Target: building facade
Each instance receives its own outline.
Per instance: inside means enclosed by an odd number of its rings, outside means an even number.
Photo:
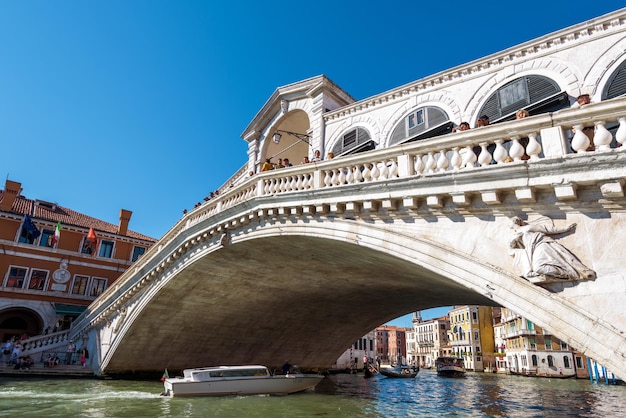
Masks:
[[[423,368],[434,368],[436,357],[450,355],[451,349],[448,339],[448,332],[450,328],[450,323],[448,317],[442,317],[423,321],[420,314],[421,313],[417,312],[413,315],[413,330],[407,333],[407,355],[409,364],[416,364]]]
[[[0,278],[0,340],[4,341],[13,337],[31,336],[68,329],[74,319],[99,295],[114,283],[116,279],[157,240],[129,230],[128,226],[132,212],[121,209],[119,225],[115,225],[90,217],[54,203],[28,198],[22,195],[22,185],[18,182],[6,180],[4,190],[0,191]]]
[[[334,365],[331,366],[331,370],[342,371],[354,371],[363,369],[365,361],[372,362],[375,360],[376,352],[376,331],[374,330],[366,334],[366,335],[359,339],[338,358]]]
[[[531,321],[506,308],[502,308],[502,314],[503,342],[500,347],[500,351],[505,351],[508,373],[534,376],[555,377],[585,377],[589,375],[584,357],[580,353],[575,356],[572,348],[566,343],[535,324]]]
[[[492,318],[492,308],[484,306],[459,306],[452,309],[449,313],[450,324],[449,337],[453,354],[463,358],[467,369],[475,371],[483,371],[488,364],[493,364],[495,360],[493,354],[495,345]]]
[[[407,356],[406,333],[413,331],[409,328],[407,328],[385,325],[376,328],[376,357],[384,363],[397,364],[406,364],[407,360]]]

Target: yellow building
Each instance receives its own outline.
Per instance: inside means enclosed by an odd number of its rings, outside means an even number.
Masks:
[[[0,340],[3,342],[12,337],[31,336],[69,328],[71,323],[93,300],[113,283],[131,264],[157,241],[153,238],[128,230],[128,226],[132,212],[121,209],[119,225],[111,224],[50,202],[28,199],[21,194],[21,183],[6,180],[5,187],[0,193]]]
[[[454,307],[448,314],[450,321],[449,339],[452,350],[452,354],[463,358],[467,370],[484,371],[486,366],[494,365],[495,359],[493,354],[495,345],[492,318],[492,308],[484,306],[465,306]]]

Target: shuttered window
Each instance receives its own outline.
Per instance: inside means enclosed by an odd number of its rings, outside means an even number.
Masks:
[[[447,113],[440,108],[432,106],[428,106],[416,110],[407,115],[396,127],[392,133],[389,145],[393,145],[403,143],[435,136],[450,132],[452,124],[449,120]]]
[[[332,151],[335,156],[354,154],[374,149],[375,145],[368,131],[360,127],[345,133],[341,140],[334,147]]]
[[[602,100],[610,99],[622,96],[626,94],[626,59],[610,77],[609,81],[605,87],[602,96]]]
[[[481,115],[487,115],[492,123],[501,121],[514,119],[514,115],[517,110],[526,108],[529,112],[532,108],[531,114],[543,113],[560,109],[568,106],[567,94],[561,91],[557,83],[548,77],[536,75],[529,75],[514,80],[501,87],[489,97],[478,114]]]

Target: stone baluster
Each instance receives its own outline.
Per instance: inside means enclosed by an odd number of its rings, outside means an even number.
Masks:
[[[492,156],[488,150],[487,148],[488,144],[489,143],[483,142],[482,142],[478,145],[481,147],[481,151],[478,157],[478,163],[483,167],[490,165],[492,161]]]
[[[305,182],[305,188],[308,189],[313,189],[314,187],[314,180],[315,176],[314,173],[311,173],[307,178]]]
[[[363,181],[362,171],[360,167],[356,166],[355,167],[355,174],[354,179],[355,177],[355,183],[359,183]]]
[[[613,137],[611,133],[606,129],[604,121],[596,121],[595,124],[594,144],[597,151],[607,151],[611,149],[610,147]]]
[[[521,144],[519,140],[520,139],[518,136],[514,136],[510,139],[512,140],[511,146],[509,150],[509,155],[513,160],[514,161],[521,161],[523,156],[525,152],[524,148]]]
[[[428,154],[425,165],[425,171],[428,173],[434,173],[436,166],[436,161],[434,157],[434,152],[430,151]]]
[[[493,155],[493,159],[497,162],[495,163],[500,164],[505,163],[508,156],[507,150],[504,148],[503,143],[504,142],[502,139],[498,139],[494,141],[496,145]]]
[[[394,178],[398,177],[398,171],[399,171],[397,162],[396,158],[393,158],[392,157],[391,162],[389,169],[389,174],[388,178]]]
[[[346,183],[349,184],[353,184],[354,182],[354,169],[353,167],[349,167],[347,168],[346,179]]]
[[[437,171],[440,172],[445,172],[449,166],[449,161],[446,155],[446,149],[442,149],[439,154],[439,156],[437,159]]]
[[[332,186],[336,186],[339,185],[339,174],[340,170],[336,169],[333,169],[331,175],[331,184]]]
[[[583,124],[575,125],[573,127],[575,133],[571,141],[571,147],[575,152],[580,153],[585,153],[590,144],[590,141],[583,131]]]
[[[376,162],[375,161],[372,165],[371,174],[372,181],[378,180],[378,179],[380,175],[380,171],[378,167],[378,163]]]
[[[389,171],[386,160],[381,163],[382,167],[380,174],[380,178],[382,179],[386,179],[389,178]]]
[[[462,162],[462,158],[459,151],[460,147],[453,147],[452,150],[452,155],[451,160],[450,162],[453,169],[453,170],[457,171],[461,168]]]
[[[346,174],[347,172],[345,167],[339,169],[338,170],[337,168],[335,180],[336,178],[336,184],[334,185],[341,185],[346,184]]]
[[[618,148],[621,152],[622,151],[626,150],[626,147],[623,146],[626,141],[626,117],[621,117],[618,119],[619,123],[619,127],[616,132],[615,137],[616,141],[622,146]]]
[[[529,142],[526,148],[526,154],[531,158],[529,159],[534,161],[539,159],[539,155],[542,151],[541,145],[537,139],[537,135],[535,132],[531,132],[528,136]]]
[[[467,146],[464,148],[463,163],[463,167],[468,168],[472,168],[474,167],[477,160],[477,158],[473,150],[473,146]]]
[[[297,176],[297,180],[295,184],[295,189],[298,190],[303,190],[304,186],[303,185],[303,179],[305,179],[305,175],[303,174]]]
[[[364,164],[363,177],[364,181],[367,182],[371,181],[371,173],[370,164],[366,163]]]
[[[419,175],[420,174],[422,173],[425,167],[424,165],[423,158],[422,154],[418,154],[415,156],[414,165],[415,173]]]
[[[330,187],[332,184],[332,175],[331,177],[332,170],[326,170],[325,172],[325,176],[323,182],[324,183],[326,187]]]

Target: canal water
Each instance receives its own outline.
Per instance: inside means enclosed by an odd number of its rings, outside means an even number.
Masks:
[[[160,381],[143,381],[74,379],[0,378],[0,417],[11,417],[238,417],[449,417],[626,417],[626,387],[591,383],[587,380],[537,378],[477,373],[470,373],[464,378],[455,379],[439,377],[431,370],[422,370],[415,379],[392,379],[380,376],[366,379],[361,375],[340,374],[327,377],[312,391],[286,396],[257,396],[210,398],[161,398],[162,385]]]

